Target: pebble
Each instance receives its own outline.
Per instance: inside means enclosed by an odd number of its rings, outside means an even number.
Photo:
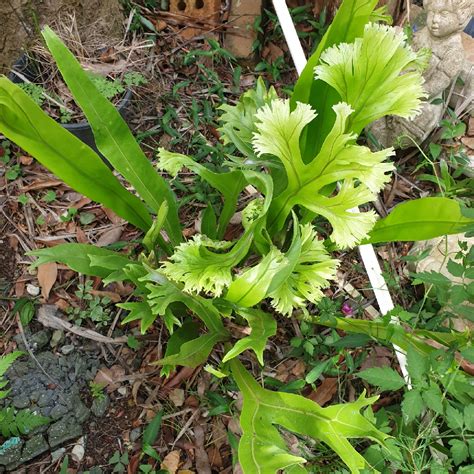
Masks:
[[[60,448],[52,452],[51,453],[51,462],[53,463],[63,457],[66,451],[66,449],[64,448]]]
[[[91,408],[92,413],[97,417],[101,417],[104,416],[108,408],[110,403],[110,399],[108,395],[104,394],[104,396],[96,398],[93,400]]]
[[[122,386],[118,388],[117,391],[120,395],[125,396],[127,395],[127,388],[124,386]]]
[[[50,346],[53,348],[57,346],[59,344],[63,342],[65,338],[64,334],[65,333],[61,330],[58,329],[53,332],[50,342]]]
[[[78,441],[76,445],[73,448],[71,452],[71,456],[73,460],[77,463],[81,462],[84,457],[85,453],[85,440],[83,435]]]
[[[142,431],[140,427],[139,427],[132,429],[129,436],[131,442],[134,442],[138,440],[141,435],[141,431]]]
[[[60,350],[62,354],[67,355],[73,352],[75,348],[74,345],[63,345]]]
[[[26,286],[26,290],[29,295],[34,296],[38,296],[40,293],[40,288],[32,284],[27,284]]]

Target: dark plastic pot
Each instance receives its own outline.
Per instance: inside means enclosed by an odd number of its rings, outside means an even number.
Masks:
[[[61,124],[61,126],[70,132],[91,148],[110,166],[110,165],[103,155],[101,154],[97,148],[90,124],[85,120],[79,123]],[[36,70],[36,65],[30,61],[26,55],[22,55],[14,65],[12,69],[16,71],[24,76],[33,83],[36,82],[40,72]],[[120,114],[125,117],[126,110],[130,103],[132,95],[132,91],[130,89],[126,89],[123,97],[116,107]],[[20,84],[25,82],[24,80],[12,72],[7,76],[13,83]]]

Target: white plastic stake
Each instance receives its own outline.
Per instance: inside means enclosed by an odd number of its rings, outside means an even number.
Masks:
[[[382,314],[386,314],[394,308],[393,301],[384,278],[374,249],[371,244],[358,246],[362,261],[365,267],[380,310]],[[293,22],[287,6],[285,0],[273,0],[275,11],[277,15],[287,44],[299,76],[306,65],[307,61]],[[409,388],[411,388],[410,378],[407,369],[407,362],[405,352],[397,346],[393,345],[403,375]],[[399,323],[398,318],[392,318],[392,323]],[[358,208],[350,210],[356,213],[360,212]]]

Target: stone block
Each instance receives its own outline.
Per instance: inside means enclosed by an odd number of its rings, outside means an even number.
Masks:
[[[261,15],[262,9],[262,0],[232,0],[228,23],[229,28],[227,29],[224,43],[224,47],[232,53],[236,57],[242,59],[251,59],[253,43],[257,38],[257,33],[253,27],[257,17]]]

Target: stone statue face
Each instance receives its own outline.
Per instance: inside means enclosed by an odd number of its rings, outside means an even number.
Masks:
[[[441,38],[448,36],[461,30],[462,28],[459,19],[458,14],[454,9],[451,2],[444,0],[431,0],[427,7],[428,14],[427,17],[427,26],[430,32],[434,37]]]

